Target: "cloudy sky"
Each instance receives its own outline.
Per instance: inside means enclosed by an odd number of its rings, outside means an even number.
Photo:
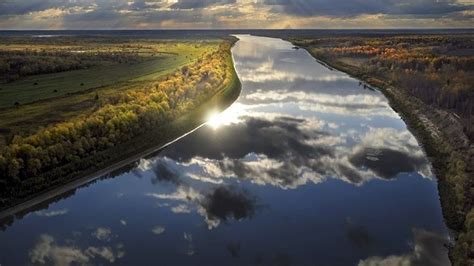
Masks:
[[[182,29],[203,28],[329,28],[438,28],[455,27],[472,28],[474,24],[474,0],[200,0],[140,0],[136,1],[122,0],[0,0],[0,29],[163,29],[178,28]]]

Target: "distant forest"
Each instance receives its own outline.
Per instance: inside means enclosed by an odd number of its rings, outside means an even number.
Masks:
[[[470,35],[439,35],[429,36],[407,35],[409,36],[383,37],[338,37],[334,38],[326,37],[301,41],[302,45],[306,46],[317,47],[321,49],[318,53],[325,54],[324,56],[337,58],[343,62],[361,68],[363,72],[369,73],[390,81],[393,85],[420,99],[426,104],[453,111],[462,118],[465,132],[471,141],[474,141],[474,38]]]
[[[72,70],[85,69],[92,66],[103,65],[109,63],[131,63],[143,60],[137,53],[109,52],[88,52],[78,51],[74,54],[69,51],[45,51],[24,50],[20,51],[0,51],[0,83],[6,83],[14,81],[27,76],[41,74],[46,74]]]

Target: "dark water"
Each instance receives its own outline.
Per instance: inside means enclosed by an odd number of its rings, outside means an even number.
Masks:
[[[448,265],[446,248],[448,234],[442,219],[435,178],[426,158],[415,139],[381,93],[360,86],[359,82],[342,73],[330,70],[319,64],[304,50],[294,50],[290,44],[281,40],[243,35],[233,49],[235,64],[243,84],[242,95],[229,109],[220,114],[210,113],[209,123],[151,158],[144,159],[120,173],[104,178],[13,220],[5,221],[0,236],[0,265],[48,264],[63,265],[101,264],[144,265]]]

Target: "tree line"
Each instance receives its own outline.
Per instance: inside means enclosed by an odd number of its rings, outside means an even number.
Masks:
[[[402,89],[421,100],[426,104],[453,111],[461,117],[466,135],[473,141],[474,135],[474,40],[465,36],[416,36],[381,38],[355,38],[351,39],[339,38],[333,38],[313,40],[313,44],[321,45],[331,43],[335,46],[324,48],[324,52],[326,56],[335,58],[346,57],[362,58],[366,61],[360,67],[363,72],[378,76],[390,81],[398,88]]]
[[[450,248],[450,257],[454,265],[473,265],[474,259],[474,195],[472,174],[473,166],[472,142],[474,138],[474,40],[472,34],[457,34],[453,35],[417,35],[370,37],[325,37],[314,39],[297,40],[296,43],[310,48],[312,53],[362,79],[379,85],[390,99],[393,107],[402,114],[419,135],[424,149],[430,157],[436,172],[443,214],[447,224],[454,233],[455,245]],[[448,111],[434,113],[437,118],[434,122],[441,130],[443,137],[435,136],[426,130],[427,125],[419,114],[430,116],[433,109]],[[462,123],[464,131],[471,141],[466,142],[456,139],[457,134],[450,134],[449,131],[456,130],[457,123],[451,126],[450,119],[456,119]],[[383,89],[386,84],[400,91]],[[443,113],[456,115],[443,118]],[[421,102],[425,103],[430,108],[424,108]]]
[[[43,128],[33,134],[26,136],[16,135],[8,145],[0,151],[0,188],[6,189],[10,186],[35,178],[56,168],[73,163],[77,163],[93,155],[122,144],[143,134],[150,130],[166,124],[184,113],[188,112],[217,92],[222,86],[229,83],[233,77],[233,67],[230,55],[230,43],[224,42],[214,51],[208,52],[205,56],[193,63],[178,70],[159,81],[148,83],[140,88],[124,91],[109,97],[97,97],[99,108],[90,115],[83,115],[65,122]]]
[[[142,59],[137,52],[106,52],[102,51],[92,52],[51,51],[39,51],[27,49],[21,51],[9,50],[4,51],[0,50],[0,81],[7,82],[15,81],[23,77],[40,74],[46,74],[73,70],[84,69],[92,66],[101,65],[108,63],[131,63],[140,61]]]

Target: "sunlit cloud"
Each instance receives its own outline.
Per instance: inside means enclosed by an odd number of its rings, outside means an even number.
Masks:
[[[123,257],[124,256],[124,252],[120,250],[116,251],[115,251],[110,247],[102,246],[104,247],[89,247],[85,250],[85,254],[90,257],[93,258],[97,257],[102,258],[109,262],[109,263],[113,263],[118,259]]]
[[[324,129],[337,128],[337,125],[331,125],[321,120],[307,118],[294,121],[288,121],[276,118],[267,122],[261,118],[251,118],[256,122],[250,122],[248,116],[244,122],[253,124],[250,128],[242,124],[236,124],[225,130],[236,132],[242,140],[249,135],[261,147],[261,152],[254,153],[258,146],[250,145],[248,153],[244,153],[239,159],[232,156],[224,143],[238,140],[232,134],[219,141],[219,149],[224,157],[210,158],[200,155],[200,150],[188,150],[191,145],[187,145],[187,152],[196,153],[191,159],[182,161],[176,161],[167,157],[162,157],[147,163],[150,170],[158,164],[177,172],[178,176],[213,184],[222,184],[227,178],[237,178],[247,180],[258,185],[271,185],[286,189],[295,188],[309,182],[317,184],[328,178],[338,178],[344,181],[358,185],[375,178],[391,179],[403,171],[410,172],[414,171],[423,176],[432,177],[430,166],[418,144],[415,138],[405,129],[399,130],[392,128],[374,128],[369,126],[364,133],[352,130],[336,135],[319,133]],[[159,199],[185,200],[190,199],[201,200],[203,196],[194,190],[181,188],[171,194],[147,194]],[[266,137],[270,129],[278,133],[280,141],[278,148]],[[307,153],[311,150],[318,153],[312,156]],[[240,127],[252,131],[245,134]],[[399,170],[392,172],[383,169],[393,169],[394,167]],[[356,142],[355,146],[347,146],[351,142]],[[391,158],[392,167],[387,166]],[[286,146],[287,141],[293,146]],[[274,153],[266,153],[267,150]]]
[[[35,214],[39,216],[50,217],[61,216],[66,214],[70,211],[67,209],[62,209],[58,210],[50,210],[52,211],[43,210],[35,212]]]
[[[413,251],[409,253],[400,255],[393,255],[385,257],[375,256],[359,261],[358,266],[367,266],[382,265],[386,266],[405,265],[409,266],[414,265],[430,265],[437,266],[450,265],[449,259],[447,255],[447,247],[448,243],[447,238],[435,233],[421,229],[413,229],[414,240],[412,245],[413,247]]]
[[[314,133],[328,125],[317,121],[300,119],[299,122],[290,121],[286,124],[281,124],[281,128],[286,128],[291,132],[300,130],[310,137],[295,146],[308,145],[309,149],[319,150],[332,149],[334,153],[322,153],[318,156],[307,156],[306,149],[289,149],[283,144],[284,153],[257,153],[251,152],[235,159],[226,146],[218,145],[223,157],[219,158],[203,156],[207,151],[200,149],[189,149],[192,145],[186,145],[187,151],[193,156],[189,159],[177,160],[166,157],[153,158],[146,164],[151,170],[157,164],[171,168],[179,173],[181,182],[176,183],[176,190],[166,193],[149,193],[145,195],[159,200],[176,201],[178,205],[168,204],[163,206],[176,213],[187,213],[194,210],[203,217],[209,229],[217,228],[228,215],[242,216],[233,213],[232,208],[214,213],[212,205],[213,198],[222,203],[225,199],[210,197],[211,193],[187,185],[191,180],[209,184],[213,187],[221,187],[239,180],[244,180],[257,185],[273,186],[283,189],[294,189],[309,183],[316,184],[323,182],[329,178],[336,178],[357,186],[374,179],[390,180],[396,177],[400,172],[416,172],[422,176],[431,177],[430,166],[423,153],[410,133],[404,129],[400,131],[392,128],[371,128],[362,135],[355,131],[344,136],[320,135]],[[355,138],[358,144],[352,147],[348,146],[344,137]],[[270,145],[263,141],[264,134],[262,138],[252,134],[257,142],[262,141],[261,145]],[[267,123],[278,130],[278,119],[274,123]],[[227,128],[227,130],[235,131],[242,137],[246,136],[239,131]],[[242,202],[253,202],[243,197],[239,196],[235,198],[243,198]],[[232,192],[225,192],[226,195],[239,195]],[[282,137],[280,132],[281,143],[284,143],[286,137]],[[275,149],[268,146],[262,150],[270,150]],[[296,123],[297,127],[292,128],[290,123]],[[195,135],[194,139],[199,142],[200,138]],[[239,200],[231,200],[228,202],[239,202]],[[324,141],[317,141],[320,136]],[[223,139],[224,144],[229,140]],[[259,130],[258,126],[252,129]],[[235,139],[231,134],[230,139]],[[222,217],[219,213],[226,214]],[[186,153],[181,155],[187,157]]]
[[[96,258],[112,263],[125,256],[124,246],[122,244],[118,244],[113,247],[111,246],[90,246],[82,248],[74,244],[74,242],[64,245],[58,244],[53,236],[46,234],[41,234],[36,244],[28,253],[31,263],[38,265],[54,265],[58,266],[69,265],[90,265]],[[77,234],[75,235],[79,236],[82,234]]]
[[[55,265],[69,265],[73,263],[84,264],[89,261],[90,258],[80,249],[76,247],[68,246],[60,246],[56,244],[54,238],[49,235],[45,234],[41,235],[39,240],[35,247],[29,252],[29,256],[32,263],[45,264],[50,261]]]
[[[99,227],[92,233],[92,237],[93,236],[99,240],[104,241],[110,241],[114,236],[110,228],[100,227]]]
[[[76,1],[46,0],[6,0],[0,2],[0,28],[9,29],[62,29],[133,28],[137,29],[146,28],[150,29],[163,28],[356,28],[411,27],[466,27],[472,24],[472,3],[452,0],[440,1],[433,0],[401,1],[386,0],[382,1],[366,0],[362,1],[302,0],[291,1],[287,0],[179,0],[133,1],[123,0],[113,1],[109,0],[99,1],[86,0]]]
[[[229,125],[233,123],[237,123],[242,121],[241,118],[247,114],[246,107],[246,106],[239,103],[236,103],[231,106],[222,112],[210,111],[207,122],[206,124],[212,128],[216,129],[222,126],[224,126]]]
[[[171,211],[174,213],[190,213],[191,211],[192,210],[188,206],[184,204],[180,204],[180,205],[175,206],[171,208]]]
[[[164,233],[165,232],[165,228],[162,226],[155,226],[152,230],[153,234],[159,235]]]
[[[194,255],[195,251],[194,252],[193,237],[192,235],[193,234],[184,232],[183,234],[185,242],[186,242],[186,252],[185,250],[186,255],[190,256]]]
[[[184,187],[180,186],[177,191],[171,194],[159,193],[147,193],[144,195],[158,199],[174,200],[179,201],[184,201],[184,202],[192,200],[199,200],[203,197],[202,196],[198,191],[190,187]]]

